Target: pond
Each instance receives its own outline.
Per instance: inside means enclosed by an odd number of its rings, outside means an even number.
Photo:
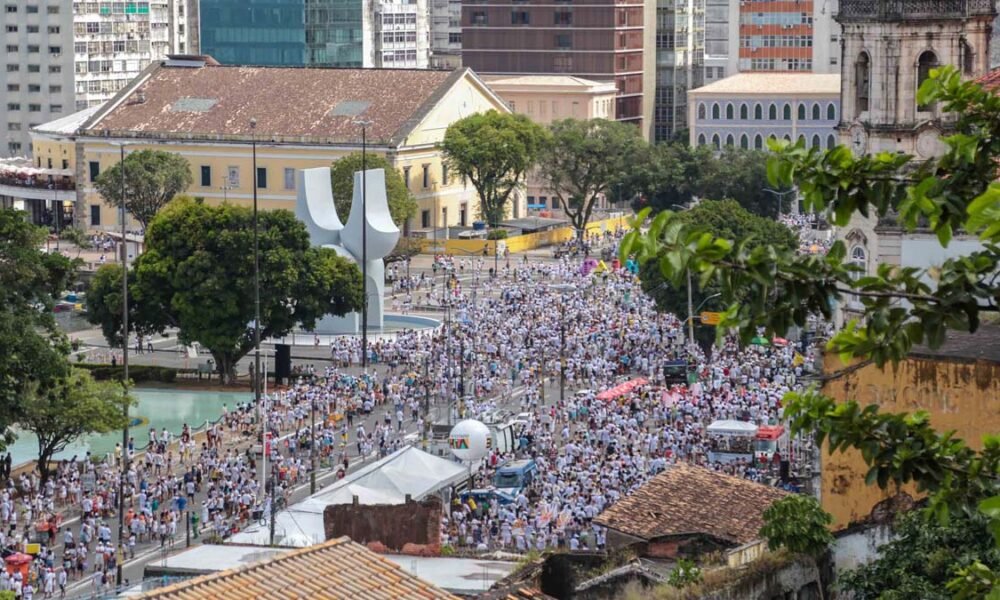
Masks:
[[[158,432],[165,428],[176,436],[181,432],[185,422],[193,429],[198,429],[207,421],[214,421],[221,415],[224,403],[231,411],[239,403],[252,399],[250,392],[217,392],[138,388],[132,391],[139,404],[129,410],[132,417],[131,433],[138,448],[144,447],[149,442],[149,430],[155,427]],[[121,431],[105,434],[86,437],[69,446],[54,458],[70,458],[75,455],[82,458],[89,449],[93,456],[101,457],[114,450],[115,444],[121,441]],[[17,441],[8,449],[12,456],[12,464],[19,465],[37,458],[37,438],[31,433],[19,432]]]

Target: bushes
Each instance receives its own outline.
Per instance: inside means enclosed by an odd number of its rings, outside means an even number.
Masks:
[[[488,232],[487,237],[488,240],[502,240],[508,237],[508,229],[493,229]]]
[[[135,383],[150,382],[173,383],[180,372],[197,372],[191,369],[180,369],[168,367],[144,365],[129,365],[129,379]],[[76,366],[88,369],[96,380],[121,380],[123,369],[121,365],[97,364],[83,363]]]

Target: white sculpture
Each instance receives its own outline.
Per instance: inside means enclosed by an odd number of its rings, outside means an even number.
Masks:
[[[365,282],[365,293],[368,299],[368,328],[382,329],[384,316],[384,257],[390,253],[399,239],[400,231],[393,222],[389,211],[383,169],[372,169],[364,172],[367,201],[363,202],[362,187],[363,172],[355,172],[351,210],[346,226],[342,223],[335,209],[329,168],[313,168],[298,170],[296,216],[305,224],[313,245],[332,249],[362,266],[363,247],[363,227],[367,228],[367,278]],[[326,334],[359,333],[361,326],[360,313],[351,313],[343,317],[327,315],[316,325],[316,332]]]

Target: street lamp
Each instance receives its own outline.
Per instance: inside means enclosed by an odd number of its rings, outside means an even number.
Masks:
[[[785,196],[791,193],[795,193],[797,189],[793,188],[785,191],[780,191],[765,187],[762,190],[769,193],[774,195],[778,201],[778,212],[779,218],[782,214],[782,204]]]
[[[564,404],[565,380],[565,369],[566,365],[565,354],[565,319],[566,315],[565,298],[565,294],[576,289],[575,285],[569,284],[555,284],[548,287],[559,292],[561,300],[560,305],[560,404]],[[543,380],[543,388],[544,386],[544,378]]]
[[[362,268],[363,290],[367,290],[367,231],[368,227],[367,216],[366,173],[366,147],[367,143],[366,132],[368,127],[372,125],[373,121],[364,119],[357,119],[352,122],[361,128],[362,136]],[[362,319],[362,362],[363,372],[367,372],[368,354],[368,342],[367,338],[368,318],[368,304],[367,291],[363,294]]]
[[[128,345],[129,341],[128,324],[128,291],[127,256],[126,201],[125,142],[118,143],[120,154],[120,174],[121,196],[120,211],[122,241],[121,245],[122,275],[122,361],[123,372],[122,380],[124,400],[123,405],[124,423],[122,431],[122,456],[121,471],[119,479],[119,504],[118,541],[119,547],[122,551],[123,559],[117,562],[116,575],[116,585],[121,585],[123,581],[123,566],[124,558],[123,543],[125,526],[124,522],[125,504],[125,486],[130,460],[128,448],[129,428],[129,410],[127,396],[129,372],[128,365]]]

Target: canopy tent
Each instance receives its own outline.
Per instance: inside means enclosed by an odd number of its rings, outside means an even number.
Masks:
[[[716,420],[705,429],[708,434],[742,436],[755,436],[758,430],[758,426],[752,423],[735,420]]]
[[[328,505],[352,503],[355,495],[361,505],[404,505],[407,494],[416,501],[469,478],[468,468],[452,461],[434,456],[413,446],[407,446],[383,459],[364,467],[305,499],[277,513],[275,517],[275,540],[277,545],[303,547],[324,541],[323,512]],[[266,524],[256,524],[233,536],[228,542],[234,544],[269,544],[269,528]]]
[[[616,386],[598,394],[596,399],[603,400],[611,400],[629,393],[639,386],[645,385],[649,382],[644,378],[638,378],[620,384]]]

